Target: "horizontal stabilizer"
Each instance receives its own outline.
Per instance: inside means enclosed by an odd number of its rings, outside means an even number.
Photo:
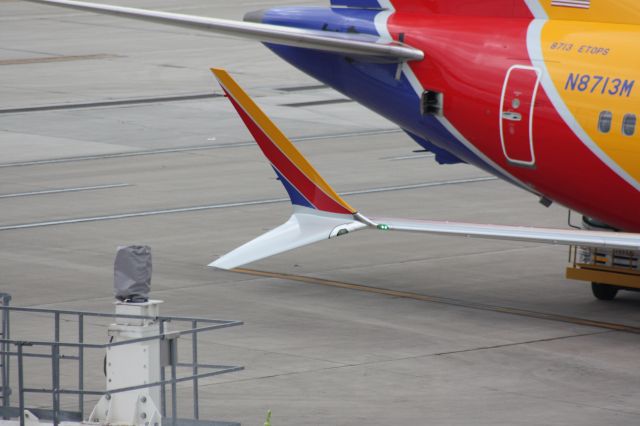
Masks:
[[[26,0],[32,2],[129,18],[230,35],[271,43],[333,52],[394,61],[422,60],[424,56],[423,51],[401,43],[382,41],[376,36],[364,34],[348,34],[288,27],[284,26],[230,20],[149,10],[103,4],[66,0]]]

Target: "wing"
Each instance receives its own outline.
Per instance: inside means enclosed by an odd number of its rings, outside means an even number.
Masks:
[[[209,265],[222,269],[230,269],[292,249],[323,240],[329,239],[363,229],[413,232],[552,244],[589,246],[636,250],[640,249],[640,234],[525,227],[389,218],[366,217],[340,197],[286,137],[231,77],[225,70],[212,69],[227,96],[274,169],[276,174],[288,193],[293,207],[293,214],[286,223],[221,257]]]
[[[377,228],[384,230],[426,233],[456,236],[527,242],[561,245],[573,245],[620,249],[633,250],[640,250],[640,234],[616,232],[607,232],[566,229],[544,228],[483,224],[390,218],[371,218],[378,223]]]
[[[363,34],[347,34],[295,28],[266,24],[228,20],[117,6],[68,0],[26,0],[32,2],[136,19],[243,37],[271,43],[328,51],[399,62],[411,60],[421,60],[425,57],[422,51],[401,43],[389,43],[381,40],[377,37]]]

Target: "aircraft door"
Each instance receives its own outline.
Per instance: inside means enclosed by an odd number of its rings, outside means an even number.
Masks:
[[[514,65],[507,72],[504,82],[501,99],[500,116],[500,135],[503,152],[506,158],[511,164],[524,167],[535,167],[535,161],[533,125],[535,103],[540,81],[541,71],[537,68],[528,66]]]

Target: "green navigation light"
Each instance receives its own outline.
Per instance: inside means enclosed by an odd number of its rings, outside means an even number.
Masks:
[[[385,231],[390,229],[389,225],[384,224],[380,224],[376,227],[380,230],[381,230]]]

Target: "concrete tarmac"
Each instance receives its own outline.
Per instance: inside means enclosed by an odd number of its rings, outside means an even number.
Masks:
[[[640,327],[640,295],[624,292],[610,304],[594,300],[587,285],[563,279],[568,249],[526,244],[364,231],[248,265],[250,274],[219,271],[205,267],[211,260],[286,220],[291,210],[285,193],[226,99],[220,97],[209,67],[226,67],[335,187],[364,214],[555,227],[566,227],[567,213],[561,206],[542,207],[533,196],[467,165],[440,166],[392,124],[289,66],[256,42],[9,0],[0,0],[0,292],[11,293],[14,305],[111,312],[113,258],[118,245],[141,243],[152,246],[154,260],[153,297],[164,300],[163,314],[243,320],[246,325],[210,334],[201,343],[203,354],[211,362],[244,365],[247,370],[205,381],[201,388],[201,418],[237,420],[246,425],[263,424],[267,409],[273,410],[273,425],[497,425],[626,425],[639,423],[640,374],[636,371],[640,339],[636,333],[616,331],[602,323]],[[136,1],[129,6],[238,19],[247,11],[279,4],[325,4],[311,1]],[[14,322],[14,338],[47,335],[38,317]],[[101,358],[96,355],[92,381],[100,384]],[[93,339],[107,338],[103,324],[93,327]],[[184,413],[190,403],[188,391],[179,399]],[[547,320],[525,312],[552,314]]]

